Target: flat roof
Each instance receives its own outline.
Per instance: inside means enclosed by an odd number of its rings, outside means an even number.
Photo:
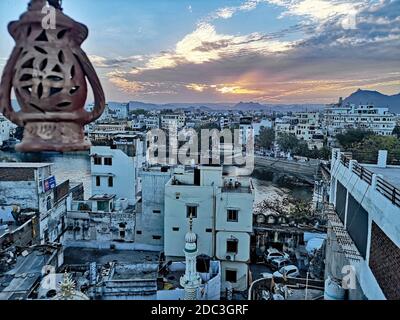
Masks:
[[[95,262],[102,265],[106,264],[110,262],[116,261],[121,264],[130,264],[153,263],[159,263],[159,252],[147,251],[118,250],[105,249],[97,250],[99,249],[83,248],[75,248],[69,247],[64,250],[64,265],[80,265]]]
[[[20,162],[0,162],[0,168],[41,168],[54,165],[52,164],[54,163],[38,163]]]
[[[116,197],[116,195],[112,195],[104,194],[102,195],[94,195],[88,200],[110,200]]]
[[[400,189],[400,167],[390,167],[382,168],[365,165],[362,165],[366,168],[372,172],[383,176],[385,181]]]

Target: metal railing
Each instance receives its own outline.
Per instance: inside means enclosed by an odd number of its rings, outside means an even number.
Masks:
[[[366,182],[370,185],[372,185],[372,181],[373,173],[367,169],[357,163],[354,163],[352,171],[362,180]]]
[[[400,190],[391,184],[380,177],[377,177],[376,190],[389,200],[391,201],[393,205],[400,207]],[[352,167],[352,172],[358,176],[362,180],[372,186],[372,182],[374,173],[364,167],[356,162]],[[350,167],[350,158],[346,154],[340,153],[340,160],[341,164],[348,168]]]
[[[400,207],[400,190],[395,187],[391,184],[382,179],[383,178],[378,177],[377,180],[377,186],[376,188],[378,192],[379,192],[388,199],[395,205],[399,207]]]
[[[344,154],[342,153],[341,152],[340,157],[341,162],[345,167],[349,168],[350,160],[351,159]]]

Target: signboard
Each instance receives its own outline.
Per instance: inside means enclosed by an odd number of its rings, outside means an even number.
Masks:
[[[45,180],[44,179],[43,186],[43,191],[46,192],[47,192],[56,188],[56,181],[55,176],[50,176],[50,177]]]

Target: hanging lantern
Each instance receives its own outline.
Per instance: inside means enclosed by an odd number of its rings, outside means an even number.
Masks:
[[[0,87],[0,111],[11,121],[24,128],[24,136],[21,144],[16,146],[16,151],[25,152],[56,151],[60,152],[86,150],[90,147],[90,143],[85,137],[83,127],[87,124],[99,118],[104,111],[105,101],[103,89],[96,73],[86,54],[80,47],[89,34],[86,26],[75,21],[62,12],[60,0],[31,0],[27,12],[22,15],[19,21],[11,22],[8,27],[9,32],[15,40],[16,44],[4,69]],[[90,113],[84,109],[87,93],[86,77],[94,93],[95,104],[94,108]],[[43,21],[46,15],[45,10],[47,1],[51,9],[46,12],[54,12],[54,24],[43,27]],[[21,110],[17,112],[11,107],[11,92],[13,88]]]

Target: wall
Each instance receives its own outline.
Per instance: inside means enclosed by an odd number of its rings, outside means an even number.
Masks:
[[[222,261],[221,264],[222,273],[221,271],[222,279],[222,285],[224,288],[224,283],[226,283],[226,270],[236,270],[237,272],[237,281],[236,283],[232,283],[232,287],[236,290],[240,291],[244,291],[248,289],[248,265],[245,263],[230,262],[226,261]]]
[[[400,246],[400,208],[395,205],[376,190],[376,175],[373,176],[371,185],[361,179],[352,172],[353,161],[350,161],[349,169],[341,164],[339,160],[333,158],[331,172],[333,173],[332,180],[334,186],[336,181],[340,182],[348,191],[356,203],[346,208],[351,211],[346,213],[346,220],[354,215],[355,208],[359,208],[358,213],[368,212],[368,220],[364,229],[367,234],[367,241],[365,253],[365,260],[362,256],[360,262],[348,261],[352,265],[356,268],[358,282],[367,299],[386,299],[376,279],[369,266],[371,250],[371,233],[373,222],[381,229],[388,239],[394,243],[398,250]],[[390,266],[396,269],[396,262]],[[393,282],[390,283],[393,287]]]
[[[189,229],[189,220],[186,216],[186,205],[197,205],[197,217],[193,221],[193,230],[198,236],[198,248],[199,254],[213,255],[213,239],[212,232],[206,232],[206,229],[213,229],[213,211],[214,213],[213,202],[214,188],[210,186],[173,186],[168,183],[165,187],[165,227],[164,234],[165,252],[166,256],[184,257],[183,249],[185,242],[185,235]],[[172,231],[175,227],[179,228],[179,231]],[[177,192],[179,195],[179,199],[177,199]]]
[[[246,232],[252,232],[253,214],[253,205],[254,195],[251,193],[227,192],[223,192],[222,193],[220,189],[216,198],[217,202],[216,229],[219,230],[239,231]],[[228,209],[232,209],[239,210],[238,217],[238,222],[227,222],[227,213]]]
[[[216,254],[218,259],[223,260],[228,260],[226,256],[230,256],[233,262],[249,262],[250,258],[250,234],[242,232],[218,231],[216,236],[217,240],[217,252]],[[227,253],[227,241],[230,239],[234,239],[238,240],[238,251],[236,255],[231,253]]]
[[[171,177],[170,173],[166,173],[155,171],[143,171],[139,174],[142,180],[142,211],[136,213],[136,231],[135,242],[164,247],[164,209],[165,187],[166,184]],[[153,236],[161,236],[161,239],[154,239]],[[137,234],[139,230],[142,234]]]
[[[130,204],[133,205],[136,203],[136,191],[135,186],[136,182],[135,177],[135,171],[134,158],[129,157],[120,150],[107,147],[91,147],[91,155],[97,155],[98,157],[102,157],[102,165],[94,165],[94,156],[91,157],[92,193],[93,195],[98,194],[115,194],[117,198],[123,198],[128,199]],[[112,157],[112,166],[104,165],[104,157]],[[113,187],[108,187],[108,177],[113,176]],[[100,176],[101,182],[101,186],[96,186],[96,176]]]

